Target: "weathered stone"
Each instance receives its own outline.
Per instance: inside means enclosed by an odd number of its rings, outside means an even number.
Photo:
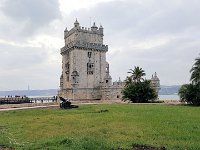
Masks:
[[[106,53],[108,50],[108,45],[103,45],[103,27],[100,25],[99,29],[94,23],[91,29],[84,28],[79,26],[79,22],[76,20],[72,29],[68,31],[66,27],[64,32],[65,46],[61,48],[62,62],[62,74],[60,78],[60,90],[59,95],[66,98],[70,98],[79,100],[82,99],[86,100],[89,99],[97,100],[101,99],[105,100],[114,99],[122,99],[121,91],[124,85],[122,81],[112,83],[112,78],[109,73],[109,65],[106,61]]]

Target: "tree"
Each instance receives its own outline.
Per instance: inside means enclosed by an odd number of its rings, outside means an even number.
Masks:
[[[134,82],[140,82],[141,80],[144,81],[144,79],[142,77],[146,75],[143,69],[137,66],[138,67],[135,66],[133,71],[133,69],[129,69],[132,71],[127,73],[131,73],[131,76],[130,76]]]
[[[186,84],[182,85],[179,91],[179,95],[181,99],[181,101],[185,101],[194,105],[200,105],[200,87],[199,85],[189,84]]]
[[[133,82],[131,77],[127,77],[125,81],[125,86],[127,86]]]
[[[142,78],[145,74],[144,70],[142,70],[142,68],[137,67],[136,66],[134,70],[130,69],[133,72],[127,72],[133,74],[125,80],[126,84],[126,85],[122,91],[123,95],[123,99],[128,99],[133,102],[140,103],[148,102],[149,100],[153,100],[157,99],[157,95],[158,96],[156,92],[151,86],[151,81],[149,80],[145,80]]]
[[[190,81],[194,84],[200,84],[200,57],[196,58],[195,61],[196,61],[192,67],[191,71],[190,69],[191,76]]]
[[[185,101],[194,105],[200,105],[200,57],[196,58],[195,61],[196,61],[192,67],[191,71],[190,69],[191,76],[190,80],[191,82],[190,84],[186,84],[182,85],[179,91],[179,95],[181,99],[181,101]]]

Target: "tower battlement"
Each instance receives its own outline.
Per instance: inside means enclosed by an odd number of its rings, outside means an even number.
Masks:
[[[74,42],[71,42],[66,45],[62,48],[61,49],[61,54],[67,51],[69,51],[73,49],[74,48],[83,49],[88,50],[89,48],[89,50],[104,51],[108,51],[108,45],[93,43],[78,41]]]
[[[78,31],[78,32],[82,32],[92,34],[96,34],[103,35],[103,28],[99,27],[98,29],[98,26],[96,30],[95,28],[95,30],[91,28],[84,27],[78,26],[80,27],[75,27],[73,28],[69,31],[65,30],[64,38],[66,38],[72,34]]]
[[[77,42],[82,43],[80,42],[87,43],[92,43],[103,44],[103,28],[101,24],[99,28],[95,25],[95,22],[91,28],[88,28],[79,26],[79,24],[77,20],[76,20],[74,24],[74,27],[70,30],[68,32],[67,27],[64,32],[65,45],[67,45],[72,42],[77,43]]]

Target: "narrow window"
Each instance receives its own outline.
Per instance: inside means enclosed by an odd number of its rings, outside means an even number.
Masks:
[[[70,66],[69,62],[65,64],[65,67],[66,71],[65,71],[67,75],[69,72]]]
[[[92,52],[88,52],[88,57],[91,58],[91,56]]]
[[[93,74],[94,70],[94,63],[87,63],[87,74]]]

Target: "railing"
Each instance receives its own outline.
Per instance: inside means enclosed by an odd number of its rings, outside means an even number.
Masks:
[[[14,104],[29,103],[44,103],[57,102],[57,97],[55,96],[51,97],[37,97],[33,98],[25,97],[10,97],[0,98],[0,104]]]
[[[30,101],[28,97],[6,97],[8,98],[4,97],[6,98],[0,98],[0,104],[15,104],[26,103],[30,103]]]
[[[41,97],[29,98],[31,103],[46,103],[53,102],[57,102],[57,97],[55,96],[51,97]]]

